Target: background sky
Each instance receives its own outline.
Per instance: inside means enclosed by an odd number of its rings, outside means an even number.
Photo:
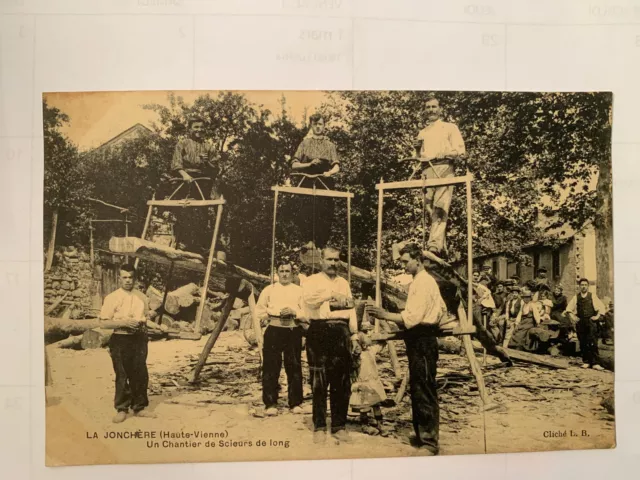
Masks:
[[[70,123],[60,130],[83,151],[99,146],[137,123],[150,127],[158,118],[155,112],[143,109],[141,105],[155,103],[169,106],[167,98],[169,91],[146,91],[140,92],[130,91],[116,92],[76,92],[44,93],[49,106],[55,106],[70,117]],[[324,91],[248,91],[242,92],[252,104],[262,105],[277,115],[281,109],[281,98],[284,93],[286,99],[288,112],[293,120],[298,123],[302,120],[304,109],[307,108],[309,116],[318,108],[327,97]],[[192,103],[197,97],[208,93],[212,96],[217,96],[218,91],[174,91],[175,96],[182,96],[187,103]]]

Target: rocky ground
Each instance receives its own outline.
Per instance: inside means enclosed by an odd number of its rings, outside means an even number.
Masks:
[[[313,444],[311,431],[310,394],[305,373],[305,414],[290,414],[282,397],[279,417],[264,417],[259,380],[259,358],[257,350],[249,348],[241,332],[223,332],[203,371],[198,385],[190,385],[185,382],[207,338],[196,342],[185,340],[159,341],[149,343],[150,409],[158,418],[130,418],[118,425],[111,424],[114,375],[107,349],[79,351],[49,348],[53,385],[48,387],[47,430],[48,464],[175,462],[186,461],[235,461],[281,459],[346,458],[421,455],[408,441],[412,432],[410,400],[408,393],[399,405],[383,409],[388,436],[364,434],[358,416],[349,416],[350,443],[337,445],[333,440],[324,445]],[[564,371],[523,364],[505,368],[495,359],[487,356],[484,374],[491,401],[500,405],[497,409],[481,413],[479,395],[465,357],[441,353],[438,372],[441,412],[441,451],[442,455],[595,448],[612,448],[615,442],[614,418],[600,403],[613,391],[613,373],[579,369],[578,362]],[[200,445],[155,447],[149,438],[105,439],[104,435],[139,430],[143,432],[227,432],[222,444],[199,439]],[[394,378],[385,350],[378,361],[381,376],[389,397],[394,397],[401,380]],[[407,366],[402,343],[396,342],[403,370]],[[283,398],[286,391],[286,379],[283,371],[281,379]]]

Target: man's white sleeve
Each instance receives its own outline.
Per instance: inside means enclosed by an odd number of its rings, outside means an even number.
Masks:
[[[261,320],[269,316],[268,307],[269,291],[272,287],[269,285],[263,289],[256,304],[256,313],[257,317]]]
[[[406,304],[405,310],[400,313],[406,328],[409,329],[419,324],[420,324],[426,313],[431,295],[426,294],[425,284],[423,282],[421,278],[412,283],[409,290],[409,295]]]
[[[458,155],[464,155],[466,152],[464,141],[458,128],[456,125],[452,124],[449,141],[452,148]]]
[[[315,279],[310,278],[305,282],[304,291],[304,301],[310,307],[314,309],[321,308],[322,304],[328,301],[333,297],[333,293],[330,288],[327,288]]]

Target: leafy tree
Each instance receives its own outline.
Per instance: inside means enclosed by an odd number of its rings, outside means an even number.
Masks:
[[[610,118],[611,98],[608,94],[585,93],[437,92],[446,120],[457,122],[465,140],[468,154],[468,167],[474,176],[473,189],[474,251],[478,254],[499,251],[518,257],[522,246],[548,238],[540,228],[539,212],[549,216],[548,229],[567,224],[578,230],[590,221],[596,225],[600,244],[610,237]],[[343,183],[351,186],[357,195],[354,204],[354,257],[361,266],[373,267],[377,216],[377,193],[374,186],[382,177],[386,181],[406,179],[410,176],[409,166],[395,161],[413,154],[412,141],[425,123],[424,104],[429,92],[392,91],[388,92],[337,92],[332,95],[333,103],[324,107],[334,118],[334,136],[344,157]],[[395,193],[385,200],[385,253],[391,240],[421,237],[421,199],[405,191]],[[463,258],[466,251],[466,216],[463,190],[458,187],[454,196],[448,228],[449,248],[454,257]],[[595,173],[600,173],[598,190],[593,191],[587,185]],[[610,254],[598,270],[609,273]],[[608,282],[600,281],[605,291],[610,288]],[[460,164],[458,173],[463,173],[465,166]]]
[[[49,244],[46,269],[51,268],[58,229],[62,237],[69,241],[76,237],[78,221],[88,217],[84,202],[90,190],[85,178],[81,173],[77,147],[60,132],[60,128],[69,122],[69,117],[57,108],[51,107],[43,99],[43,116],[44,166],[44,209],[45,231],[50,235],[44,242]],[[49,228],[49,221],[53,222]]]

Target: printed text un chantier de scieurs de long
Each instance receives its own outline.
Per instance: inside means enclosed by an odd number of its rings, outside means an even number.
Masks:
[[[146,448],[196,448],[200,447],[211,448],[258,447],[278,447],[289,448],[289,440],[260,439],[254,440],[241,440],[235,441],[229,439],[229,432],[226,430],[218,432],[194,431],[188,431],[153,430],[149,431],[141,430],[133,431],[108,431],[100,435],[96,432],[86,432],[86,439],[129,440],[146,440]],[[206,440],[205,443],[199,440]]]

